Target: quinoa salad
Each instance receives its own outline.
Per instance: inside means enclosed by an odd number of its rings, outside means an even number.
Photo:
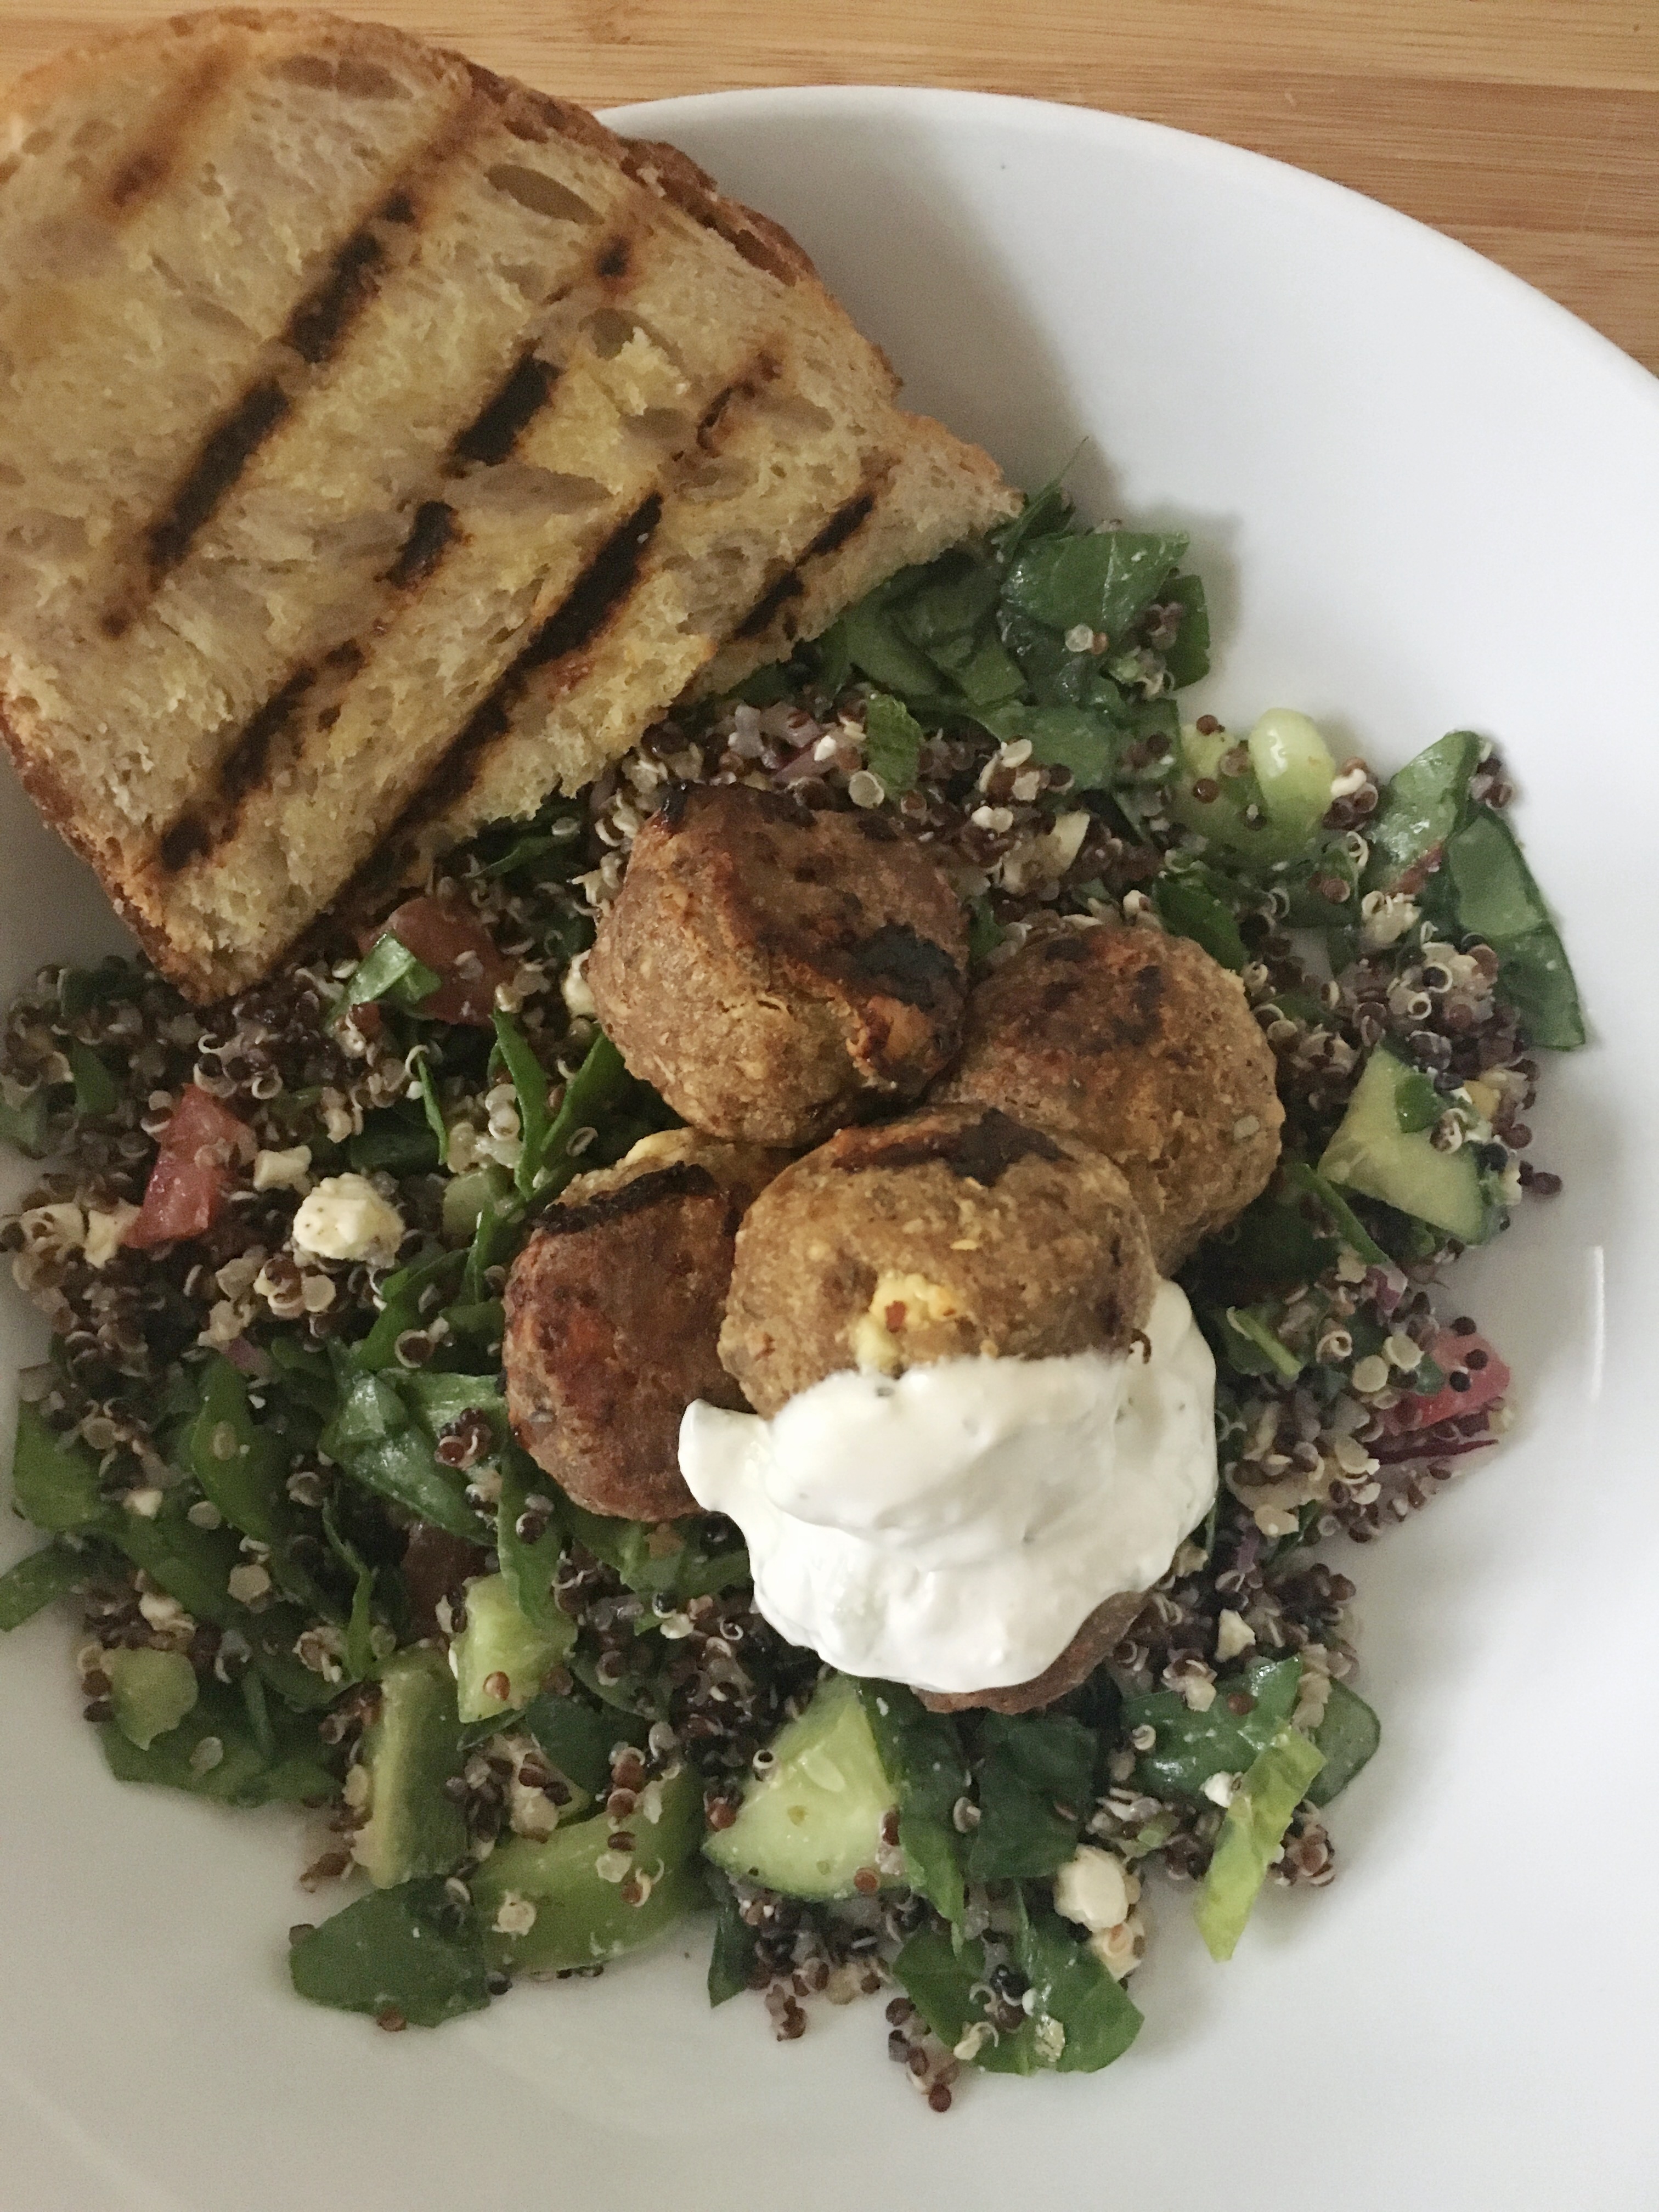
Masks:
[[[389,916],[339,915],[257,988],[202,1013],[140,959],[45,971],[9,1010],[0,1048],[0,1134],[40,1166],[3,1232],[17,1285],[50,1319],[51,1358],[23,1376],[11,1503],[45,1540],[0,1579],[0,1629],[61,1600],[75,1619],[81,1699],[113,1776],[234,1807],[291,1805],[302,1891],[286,1964],[300,1994],[400,2031],[481,2008],[527,1980],[592,1976],[694,1913],[711,1935],[710,2001],[754,1992],[782,2040],[803,2034],[814,2002],[877,1998],[889,2055],[936,2112],[979,2071],[1096,2070],[1125,2052],[1141,2023],[1133,1988],[1154,1923],[1192,1911],[1212,1954],[1230,1957],[1264,1885],[1322,1889],[1337,1871],[1328,1811],[1380,1740],[1349,1626],[1352,1557],[1468,1470],[1507,1427],[1510,1371],[1457,1293],[1453,1262],[1561,1185],[1528,1157],[1540,1050],[1581,1044],[1585,1030],[1562,944],[1510,826],[1510,781],[1490,741],[1454,731],[1388,779],[1285,709],[1238,729],[1182,715],[1177,694],[1208,672],[1206,602],[1180,534],[1083,526],[1052,486],[988,542],[900,574],[738,693],[677,713],[594,783],[458,850]],[[586,958],[643,824],[678,792],[712,784],[790,793],[805,809],[875,815],[933,852],[969,915],[972,974],[989,975],[1042,930],[1163,932],[1189,939],[1239,979],[1276,1067],[1283,1151],[1267,1188],[1178,1270],[1215,1364],[1220,1493],[1102,1663],[1041,1711],[933,1711],[907,1687],[832,1672],[757,1611],[741,1531],[723,1516],[629,1520],[578,1506],[514,1440],[502,1384],[503,1294],[514,1256],[569,1184],[677,1121],[598,1024]]]

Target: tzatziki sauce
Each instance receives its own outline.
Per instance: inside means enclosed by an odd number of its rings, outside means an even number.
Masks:
[[[1044,1358],[970,1357],[915,1366],[897,1376],[856,1369],[834,1373],[794,1396],[770,1419],[695,1401],[684,1414],[678,1441],[682,1473],[699,1505],[733,1519],[748,1541],[757,1608],[779,1632],[842,1670],[948,1694],[1024,1683],[1043,1673],[1105,1599],[1156,1583],[1217,1494],[1213,1359],[1178,1286],[1161,1284],[1142,1340],[1122,1353],[1093,1352]]]

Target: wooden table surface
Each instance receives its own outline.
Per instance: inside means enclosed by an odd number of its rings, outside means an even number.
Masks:
[[[1459,237],[1555,296],[1659,371],[1659,0],[378,0],[341,10],[380,16],[464,48],[485,64],[594,106],[734,86],[862,81],[973,87],[1110,108],[1233,141],[1340,180]],[[176,9],[158,0],[0,0],[0,81],[97,31]]]

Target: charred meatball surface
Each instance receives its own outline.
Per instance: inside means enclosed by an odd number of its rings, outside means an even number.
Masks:
[[[684,1129],[646,1139],[617,1166],[574,1181],[515,1261],[507,1283],[503,1364],[508,1418],[518,1441],[578,1504],[599,1514],[647,1520],[671,1519],[699,1510],[678,1472],[678,1434],[684,1408],[697,1396],[737,1410],[744,1401],[716,1352],[738,1222],[749,1204],[783,1164],[784,1155],[726,1145]]]
[[[926,1109],[879,1127],[844,1129],[772,1182],[743,1220],[720,1342],[720,1357],[757,1411],[770,1417],[792,1396],[835,1371],[859,1367],[891,1373],[931,1361],[977,1355],[1036,1358],[1127,1346],[1146,1322],[1157,1279],[1144,1222],[1123,1178],[1105,1158],[1061,1137],[1020,1124],[996,1109],[958,1106]]]
[[[1018,1118],[1100,1149],[1121,1168],[1144,1212],[1161,1271],[1171,1273],[1203,1237],[1229,1223],[1266,1187],[1278,1160],[1283,1109],[1276,1091],[1273,1055],[1252,1014],[1240,981],[1193,942],[1149,928],[1052,929],[1031,939],[976,987],[969,1004],[962,1061],[937,1096],[994,1105]]]
[[[1012,1715],[1040,1710],[1079,1687],[1127,1637],[1148,1603],[1148,1592],[1136,1590],[1110,1596],[1086,1617],[1068,1644],[1043,1673],[1025,1683],[957,1693],[917,1692],[922,1704],[935,1712],[949,1712],[979,1708]]]
[[[967,918],[943,871],[927,850],[869,812],[812,811],[785,794],[738,787],[675,787],[638,834],[623,885],[603,924],[586,970],[600,1020],[632,1072],[653,1084],[686,1121],[716,1136],[799,1149],[867,1112],[916,1098],[956,1051],[966,992]]]

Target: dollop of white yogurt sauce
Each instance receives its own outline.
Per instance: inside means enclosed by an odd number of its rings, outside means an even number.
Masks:
[[[889,1678],[943,1693],[1019,1684],[1039,1675],[1062,1651],[1087,1615],[1112,1595],[1147,1588],[1166,1571],[1179,1545],[1207,1511],[1217,1491],[1213,1359],[1179,1287],[1161,1284],[1145,1332],[1151,1347],[1037,1359],[973,1357],[917,1366],[896,1377],[858,1370],[835,1373],[796,1395],[771,1419],[695,1402],[685,1412],[678,1443],[684,1478],[701,1506],[731,1516],[748,1540],[758,1608],[780,1632],[848,1674]]]

